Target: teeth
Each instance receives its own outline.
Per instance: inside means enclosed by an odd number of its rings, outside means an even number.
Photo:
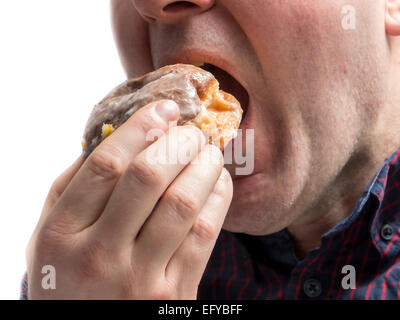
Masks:
[[[202,67],[206,64],[203,62],[192,62],[191,64],[197,67]]]

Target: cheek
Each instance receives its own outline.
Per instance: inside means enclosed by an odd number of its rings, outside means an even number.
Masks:
[[[112,24],[114,36],[122,64],[128,77],[132,77],[141,75],[153,70],[153,66],[151,58],[146,24],[133,6],[131,1],[123,0],[112,0],[111,5]]]
[[[226,0],[226,5],[231,6],[230,10],[248,37],[253,48],[262,62],[264,69],[275,76],[279,77],[276,66],[288,69],[304,65],[317,60],[326,64],[333,61],[337,62],[357,53],[356,49],[360,44],[360,39],[367,40],[368,31],[373,28],[367,25],[376,24],[371,12],[382,14],[383,0],[329,0],[319,1],[285,0],[281,1],[271,0],[253,0],[244,5],[242,0]],[[354,18],[357,24],[355,30],[344,30],[342,23],[348,14],[342,11],[344,7],[349,5],[355,9]]]
[[[338,104],[355,106],[353,102],[360,96],[368,98],[364,87],[367,80],[374,82],[370,75],[379,73],[383,67],[379,65],[385,40],[383,20],[384,14],[384,0],[335,0],[313,1],[291,0],[282,1],[270,0],[256,0],[249,2],[247,6],[240,5],[241,1],[234,0],[231,10],[247,36],[260,62],[270,98],[278,105],[293,108],[297,105],[303,109],[299,113],[307,112],[311,114],[318,112],[318,108],[328,108]],[[356,21],[355,29],[347,30],[342,26],[347,17]],[[354,9],[354,17],[351,11],[343,11],[344,7],[349,5]],[[292,114],[297,110],[289,110]],[[370,70],[376,68],[376,73]],[[356,111],[352,110],[355,117]]]

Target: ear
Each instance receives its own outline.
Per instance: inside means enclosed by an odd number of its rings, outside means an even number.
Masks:
[[[385,24],[386,30],[387,35],[394,36],[399,36],[400,34],[400,0],[385,0],[386,2]]]

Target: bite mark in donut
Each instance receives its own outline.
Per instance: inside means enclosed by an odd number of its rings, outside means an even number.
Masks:
[[[84,159],[106,138],[140,108],[152,102],[163,99],[169,99],[175,101],[180,109],[180,117],[177,125],[193,125],[201,129],[210,144],[214,144],[222,150],[226,147],[230,140],[234,138],[239,127],[243,112],[239,102],[234,96],[219,89],[219,84],[216,78],[209,72],[192,65],[176,64],[177,65],[166,66],[142,76],[128,80],[116,88],[98,104],[94,107],[86,125],[82,146]]]

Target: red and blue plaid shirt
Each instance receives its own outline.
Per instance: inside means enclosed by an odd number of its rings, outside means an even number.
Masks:
[[[253,236],[222,231],[219,237],[199,287],[198,299],[400,299],[400,147],[391,157],[385,160],[384,164],[364,191],[351,214],[322,236],[321,246],[309,252],[306,258],[300,260],[296,257],[293,240],[286,230],[268,236]],[[342,285],[345,276],[354,276],[355,289]],[[21,299],[26,299],[27,280],[25,275],[22,285]],[[345,266],[352,268],[353,274],[342,271]]]
[[[400,147],[384,164],[364,191],[351,214],[322,236],[321,246],[309,252],[305,259],[299,260],[296,256],[293,240],[286,230],[268,236],[253,236],[222,231],[218,240],[199,287],[198,298],[205,299],[400,299]],[[343,279],[351,272],[342,272],[344,266],[350,266],[355,276],[355,290],[342,285]]]

